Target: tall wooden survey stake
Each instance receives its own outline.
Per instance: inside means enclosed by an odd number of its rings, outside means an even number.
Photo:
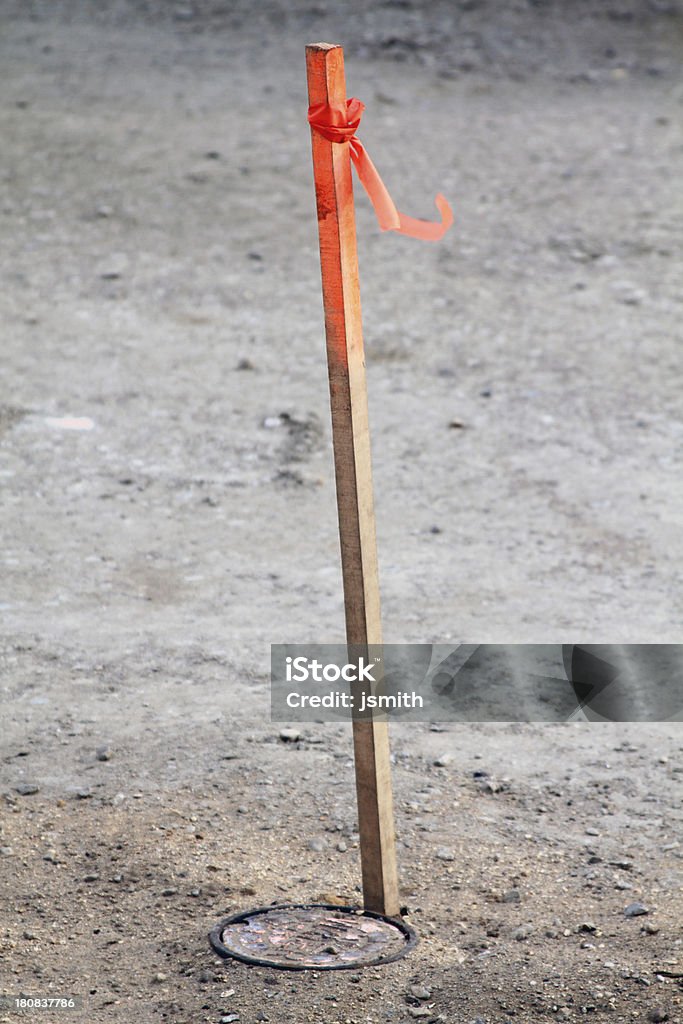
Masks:
[[[332,142],[312,130],[313,161],[319,235],[337,497],[345,607],[347,643],[361,646],[381,644],[380,600],[376,546],[364,352],[362,332],[354,206],[349,146]],[[364,904],[366,910],[397,917],[399,905],[387,721],[354,719],[353,728]],[[322,43],[306,46],[309,105],[332,104],[346,108],[346,90],[342,47]]]

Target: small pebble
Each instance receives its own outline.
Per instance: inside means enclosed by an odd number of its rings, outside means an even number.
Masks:
[[[663,1024],[669,1020],[669,1016],[667,1012],[660,1009],[656,1009],[651,1012],[650,1017],[650,1021],[654,1024]]]
[[[232,1024],[232,1022],[239,1021],[239,1014],[230,1014],[220,1017],[221,1024]]]
[[[421,1000],[429,1000],[431,997],[431,990],[423,986],[417,985],[412,985],[410,988],[410,994],[415,998]]]
[[[512,934],[514,939],[518,941],[525,941],[533,932],[533,926],[528,923],[523,925],[522,925],[515,929]]]
[[[583,921],[578,927],[578,932],[585,932],[592,933],[597,931],[597,927],[594,922],[590,921]]]
[[[411,1016],[414,1018],[432,1017],[434,1012],[427,1007],[411,1007],[409,1010]]]
[[[26,929],[23,933],[23,938],[28,941],[37,940],[37,935],[33,932]]]
[[[338,852],[342,853],[347,852],[348,848],[347,843],[342,840],[337,843],[336,848]]]
[[[153,977],[153,982],[158,983],[162,983],[166,981],[168,976],[162,972],[157,972]]]
[[[445,753],[435,758],[433,764],[437,767],[446,767],[450,765],[453,761],[453,757],[450,753]]]
[[[162,891],[162,896],[169,897],[173,896],[177,894],[177,889],[173,888],[167,888]]]
[[[521,901],[521,896],[519,890],[513,889],[504,893],[502,898],[502,902],[507,903],[517,903]]]
[[[647,922],[641,927],[641,931],[647,934],[654,935],[659,933],[660,929],[659,925],[658,925],[653,922]]]
[[[108,746],[102,746],[96,749],[96,759],[101,762],[109,761],[112,756],[112,749]]]
[[[25,782],[27,783],[18,783],[13,789],[20,795],[25,796],[35,794],[39,792],[40,788],[37,784]]]
[[[649,914],[649,910],[642,904],[638,902],[635,902],[630,904],[625,908],[624,913],[626,917],[630,918]]]
[[[96,266],[95,271],[96,275],[104,280],[117,280],[122,277],[128,267],[128,257],[123,253],[115,253],[109,255],[107,259]]]
[[[455,855],[454,851],[449,848],[444,847],[437,849],[435,855],[437,859],[448,862],[451,862],[455,860]]]
[[[309,841],[308,845],[308,849],[314,852],[323,852],[325,848],[325,843],[323,839],[319,838],[314,838]]]
[[[294,728],[282,728],[279,733],[279,738],[284,742],[295,742],[299,740],[301,735],[300,731]]]

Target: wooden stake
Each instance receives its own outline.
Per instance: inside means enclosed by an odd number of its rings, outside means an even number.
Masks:
[[[344,591],[347,643],[361,648],[381,643],[380,607],[364,353],[362,332],[354,205],[348,144],[331,142],[312,131],[313,160],[319,234],[338,512]],[[366,909],[397,917],[399,906],[387,722],[354,719],[353,729],[364,904]],[[346,108],[346,90],[342,47],[322,43],[306,46],[309,104],[334,103]]]

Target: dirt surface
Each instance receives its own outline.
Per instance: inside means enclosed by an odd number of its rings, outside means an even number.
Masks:
[[[394,642],[680,642],[683,606],[681,361],[683,14],[670,3],[389,2],[381,5],[35,2],[0,2],[2,53],[2,353],[0,387],[2,538],[1,984],[4,994],[80,996],[83,1020],[141,1022],[373,1022],[682,1021],[682,725],[395,726],[392,734],[402,896],[421,943],[406,960],[362,972],[286,974],[219,961],[205,938],[220,917],[253,906],[323,897],[357,903],[359,870],[349,730],[339,725],[302,725],[300,739],[284,743],[268,715],[269,643],[340,640],[343,622],[303,56],[304,42],[322,38],[346,44],[348,89],[368,105],[360,134],[402,211],[428,217],[437,190],[454,202],[456,228],[435,247],[380,233],[363,195],[357,205],[386,640]]]

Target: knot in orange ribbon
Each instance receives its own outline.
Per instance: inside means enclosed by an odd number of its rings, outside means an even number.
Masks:
[[[398,211],[379,174],[356,134],[365,106],[358,98],[347,99],[345,111],[341,104],[319,104],[309,107],[308,120],[313,130],[333,143],[349,142],[351,158],[362,184],[372,203],[381,229],[394,231],[418,239],[435,241],[441,239],[453,222],[452,210],[444,196],[438,193],[435,203],[441,215],[441,223],[431,222],[409,217]]]

